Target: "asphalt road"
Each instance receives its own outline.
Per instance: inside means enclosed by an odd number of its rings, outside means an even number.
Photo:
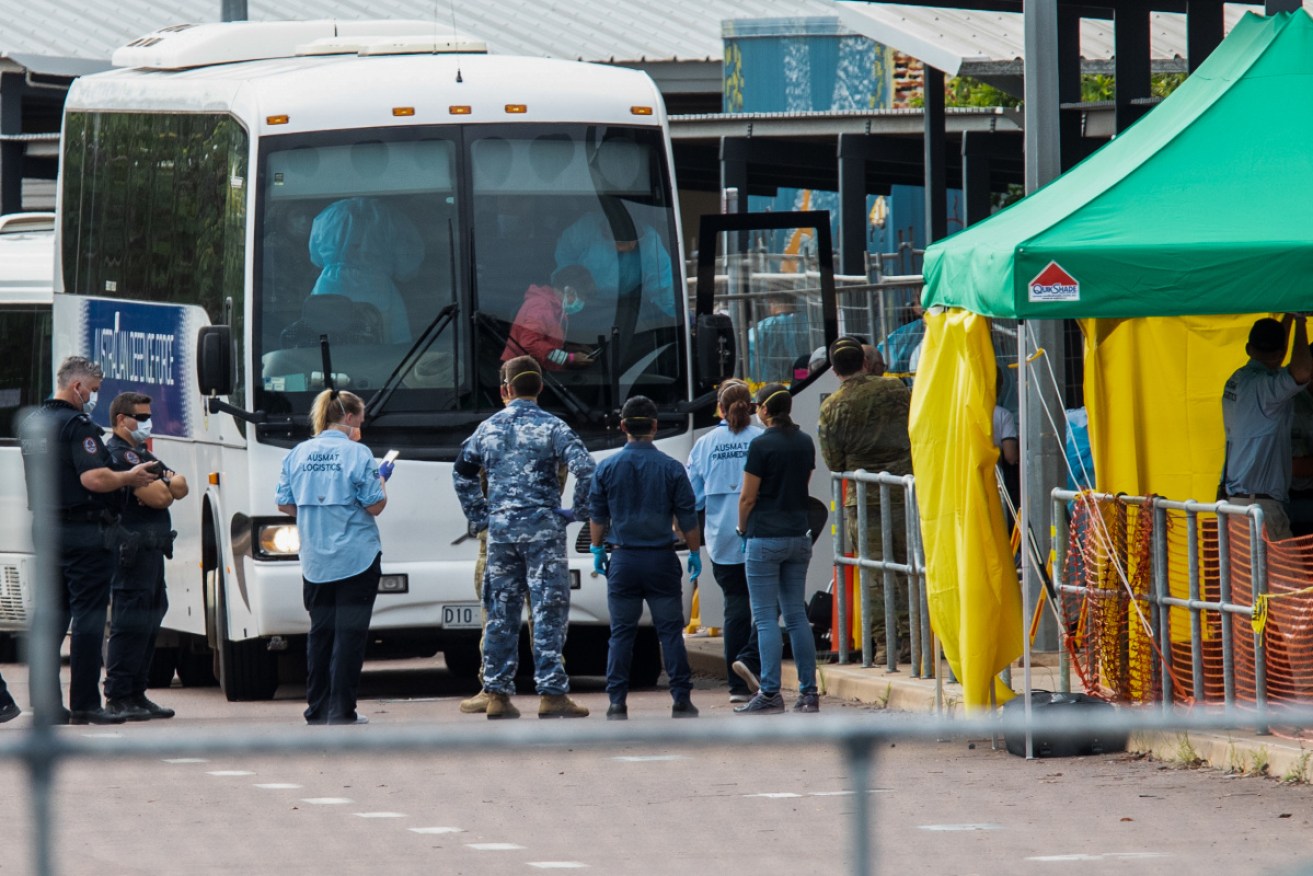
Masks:
[[[831,746],[816,746],[687,749],[660,745],[570,749],[519,748],[479,755],[437,750],[420,754],[239,756],[71,762],[59,768],[55,792],[57,872],[65,874],[514,874],[563,869],[622,874],[840,874],[850,872],[853,795],[844,761]],[[1313,862],[1313,788],[1114,756],[1028,762],[991,748],[990,741],[956,738],[937,742],[900,742],[880,749],[872,788],[874,872],[956,874],[1296,873]],[[469,692],[434,660],[369,664],[362,689],[361,711],[372,719],[369,727],[304,728],[300,690],[284,688],[271,703],[226,703],[216,689],[172,689],[151,694],[180,713],[174,720],[112,727],[66,727],[57,731],[97,739],[117,734],[163,738],[183,727],[261,734],[366,734],[386,725],[473,725],[501,734],[503,726],[457,712],[458,700]],[[0,762],[0,874],[30,874],[30,814],[25,770],[14,762]],[[816,721],[816,716],[733,716],[723,684],[699,678],[700,721]],[[670,722],[668,694],[649,690],[630,697],[631,722]],[[606,700],[599,678],[578,682],[576,698],[594,710],[589,722],[601,722]],[[916,719],[826,699],[820,717],[841,710],[896,724]],[[25,667],[0,666],[21,704],[27,705]],[[0,727],[0,734],[22,733],[31,723],[27,715]],[[529,723],[535,698],[519,697]]]

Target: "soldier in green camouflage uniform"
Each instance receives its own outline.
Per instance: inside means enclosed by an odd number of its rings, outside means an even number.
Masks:
[[[818,434],[821,451],[828,468],[835,473],[859,470],[903,475],[912,473],[908,424],[911,391],[898,379],[873,375],[866,371],[861,340],[845,336],[830,347],[831,364],[842,386],[822,403],[819,414]],[[886,646],[883,575],[862,569],[862,577],[871,594],[873,636],[878,650]],[[876,560],[883,556],[882,524],[879,486],[867,485],[867,518],[868,556]],[[896,562],[907,562],[905,494],[898,488],[890,492],[893,536],[892,557]],[[850,484],[844,501],[849,549],[856,553],[858,547],[857,500],[855,485]],[[896,612],[899,637],[906,641],[907,616],[905,575],[896,574],[897,607]]]

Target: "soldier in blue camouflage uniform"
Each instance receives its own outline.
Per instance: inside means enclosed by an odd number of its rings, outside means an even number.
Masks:
[[[484,421],[464,443],[453,469],[454,486],[472,534],[487,529],[488,555],[481,600],[487,617],[484,641],[484,687],[488,694],[488,719],[518,718],[519,712],[511,702],[518,659],[518,638],[524,599],[527,593],[533,618],[532,644],[540,718],[585,717],[589,711],[568,698],[569,681],[561,658],[567,630],[570,593],[564,528],[569,519],[587,519],[587,498],[595,465],[579,437],[561,420],[538,407],[537,397],[543,385],[540,364],[524,355],[502,365],[502,392],[508,406]],[[559,508],[558,465],[564,463],[575,478],[572,513]],[[480,468],[487,473],[487,497],[480,487]]]

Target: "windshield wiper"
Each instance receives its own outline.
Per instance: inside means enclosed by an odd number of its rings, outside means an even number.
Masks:
[[[366,405],[364,411],[365,423],[371,422],[379,416],[400,384],[403,376],[419,358],[425,353],[452,322],[459,309],[458,304],[454,302],[442,308],[420,335],[409,350],[402,358],[379,390],[374,394]]]

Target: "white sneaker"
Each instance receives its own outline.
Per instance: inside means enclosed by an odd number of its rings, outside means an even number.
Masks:
[[[750,701],[753,695],[749,693],[732,693],[729,698],[729,702],[733,704],[745,703]]]

